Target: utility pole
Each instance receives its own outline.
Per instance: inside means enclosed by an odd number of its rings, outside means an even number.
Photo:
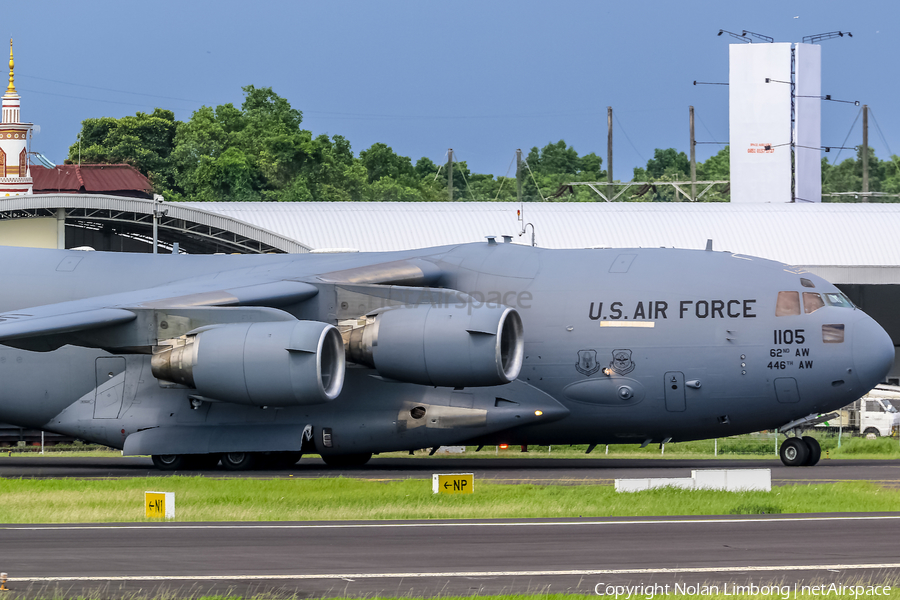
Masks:
[[[613,181],[613,110],[610,105],[607,110],[608,130],[608,147],[607,156],[608,160],[607,169],[607,180],[610,185]]]
[[[520,204],[522,201],[522,189],[521,166],[521,149],[516,149],[516,168],[517,190],[517,200]]]
[[[451,147],[448,151],[448,189],[449,201],[451,202],[454,200],[453,195],[453,151]]]
[[[696,201],[696,170],[695,147],[694,111],[694,107],[689,105],[690,150],[690,164],[691,186],[691,202]]]
[[[868,178],[869,174],[868,167],[868,107],[864,104],[862,108],[863,112],[862,137],[862,190],[863,194],[862,201],[864,202],[868,202],[868,197],[864,194],[868,194],[869,190],[869,183]]]

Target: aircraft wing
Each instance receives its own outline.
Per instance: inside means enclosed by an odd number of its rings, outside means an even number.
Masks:
[[[182,317],[199,326],[220,322],[270,320],[281,320],[294,317],[273,308],[298,303],[313,297],[318,293],[318,288],[308,283],[288,280],[258,281],[239,281],[223,286],[223,282],[196,284],[181,282],[166,286],[20,309],[0,315],[0,343],[31,350],[48,351],[66,344],[82,345],[92,347],[132,347],[153,345],[152,337],[140,334],[149,331],[150,321],[158,325],[170,315]],[[184,334],[166,331],[166,338]],[[199,320],[190,319],[188,315],[203,317]],[[98,336],[95,332],[106,332]]]
[[[301,303],[316,296],[322,288],[332,288],[343,283],[408,285],[433,281],[439,274],[435,266],[427,261],[413,260],[395,261],[311,275],[295,279],[227,272],[197,280],[183,280],[160,286],[39,306],[18,309],[0,315],[0,343],[33,351],[50,351],[67,344],[105,348],[134,349],[154,346],[158,340],[177,337],[199,327],[222,323],[290,320],[296,318],[277,308]]]
[[[38,336],[43,336],[68,333],[126,323],[132,321],[136,318],[135,313],[127,310],[115,308],[99,308],[72,312],[63,312],[33,315],[27,312],[8,313],[0,316],[0,341],[6,341]]]

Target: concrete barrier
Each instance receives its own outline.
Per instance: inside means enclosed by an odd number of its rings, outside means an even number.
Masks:
[[[710,469],[708,470],[692,470],[692,478],[695,482],[695,489],[714,489],[730,491],[771,491],[771,469]]]
[[[707,470],[692,470],[691,478],[649,478],[615,479],[615,488],[617,492],[633,492],[668,487],[692,490],[710,489],[736,492],[741,491],[771,491],[771,469],[709,469]]]

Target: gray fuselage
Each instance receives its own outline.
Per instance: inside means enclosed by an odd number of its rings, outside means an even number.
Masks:
[[[179,256],[13,249],[0,249],[4,290],[0,298],[0,318],[67,301],[75,306],[101,297],[103,307],[141,306],[269,282],[302,282],[316,287],[318,294],[292,303],[258,301],[300,319],[332,323],[363,316],[370,306],[361,304],[357,315],[344,284],[460,290],[469,296],[468,312],[501,305],[516,309],[523,324],[524,356],[519,377],[510,384],[481,387],[432,387],[383,378],[371,367],[348,364],[342,393],[334,401],[289,407],[246,406],[213,400],[191,403],[192,390],[162,385],[151,373],[149,355],[124,348],[96,348],[68,345],[46,352],[30,351],[21,340],[0,347],[0,421],[64,433],[135,453],[178,453],[299,450],[304,427],[328,432],[329,446],[317,435],[314,447],[323,454],[391,451],[454,444],[571,444],[667,442],[723,436],[776,428],[798,418],[843,407],[882,380],[893,360],[893,344],[882,328],[823,279],[776,262],[722,252],[663,249],[546,250],[510,244],[481,243],[384,254],[237,256]],[[405,282],[402,264],[414,264],[418,270]],[[408,416],[416,406],[426,410],[423,420]]]

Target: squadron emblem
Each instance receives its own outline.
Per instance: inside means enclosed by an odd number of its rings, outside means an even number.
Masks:
[[[597,358],[597,354],[596,350],[578,350],[578,359],[575,366],[577,371],[587,376],[591,376],[600,370],[600,366]]]
[[[617,349],[612,351],[613,359],[609,366],[611,370],[620,375],[624,375],[629,373],[634,370],[635,366],[632,360],[632,351],[629,349]]]

